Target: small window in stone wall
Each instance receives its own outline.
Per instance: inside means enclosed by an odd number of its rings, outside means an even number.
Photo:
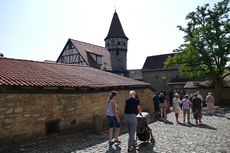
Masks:
[[[118,45],[120,45],[120,42],[118,42]]]
[[[53,120],[45,122],[45,129],[46,131],[45,130],[46,135],[49,135],[57,133],[60,131],[60,119],[56,119],[58,120]]]
[[[158,79],[158,76],[156,74],[155,79]]]
[[[116,50],[116,55],[119,55],[119,50]]]

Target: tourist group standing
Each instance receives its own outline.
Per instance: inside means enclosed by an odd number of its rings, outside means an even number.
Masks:
[[[174,111],[176,120],[177,123],[181,123],[179,121],[179,115],[182,108],[183,114],[183,121],[185,124],[186,120],[186,115],[187,117],[187,123],[190,124],[191,124],[190,119],[190,110],[191,108],[194,115],[194,119],[196,120],[196,124],[202,124],[202,113],[204,100],[202,96],[198,90],[196,93],[189,95],[185,95],[183,98],[177,93],[176,92],[172,101],[172,110]],[[153,95],[153,99],[155,110],[155,114],[157,119],[159,119],[163,120],[163,116],[165,121],[167,119],[166,112],[166,107],[164,106],[167,106],[166,97],[165,99],[164,93],[160,93],[160,95],[156,92],[154,96]],[[212,115],[214,111],[215,98],[212,96],[211,92],[209,92],[206,98],[206,101],[208,109],[209,114]]]

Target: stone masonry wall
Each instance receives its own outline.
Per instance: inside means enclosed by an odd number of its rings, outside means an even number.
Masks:
[[[109,91],[107,92],[98,92],[70,94],[12,94],[0,93],[0,142],[8,143],[31,139],[31,138],[44,137],[45,135],[45,122],[51,120],[60,119],[60,130],[63,131],[70,129],[79,130],[92,128],[92,116],[98,114],[103,114],[103,124],[107,125],[106,115],[107,109],[107,100],[110,93]],[[142,110],[152,113],[154,112],[154,108],[152,100],[153,93],[150,89],[146,88],[144,89],[140,89],[134,90],[138,93],[141,103]],[[124,105],[125,100],[129,95],[129,90],[123,90],[125,89],[117,91],[118,95],[117,102],[118,100],[118,107],[120,114],[121,118],[123,117]]]
[[[151,85],[156,91],[161,92],[159,91],[164,91],[164,79],[162,79],[162,77],[166,77],[165,82],[165,89],[167,94],[173,90],[171,85],[168,85],[168,83],[172,80],[170,79],[185,78],[185,77],[180,75],[178,70],[176,70],[172,69],[174,70],[169,70],[153,71],[144,71],[142,75],[143,77],[143,81],[148,83],[151,84]]]

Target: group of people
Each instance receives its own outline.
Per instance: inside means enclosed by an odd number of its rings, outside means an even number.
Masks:
[[[129,135],[128,146],[128,152],[132,152],[134,147],[137,145],[135,140],[134,137],[137,125],[137,117],[136,119],[137,114],[140,114],[142,117],[141,107],[140,109],[140,104],[139,100],[135,91],[131,90],[129,93],[129,98],[125,100],[124,118],[128,131]],[[120,121],[119,116],[117,103],[116,98],[117,98],[117,94],[114,90],[110,95],[107,103],[108,107],[107,116],[109,127],[109,144],[111,145],[114,143],[121,143],[118,138],[120,130]],[[112,138],[113,134],[113,129],[115,126],[115,139],[113,142]]]
[[[196,119],[196,124],[200,123],[201,125],[203,102],[204,102],[203,98],[198,91],[192,95],[185,95],[184,98],[180,99],[179,94],[176,92],[172,101],[172,110],[174,111],[177,124],[180,121],[178,120],[181,108],[183,111],[183,118],[185,123],[186,116],[187,114],[187,123],[191,124],[190,123],[190,109],[192,109],[194,115],[194,119]],[[135,91],[131,90],[129,93],[129,98],[126,99],[125,104],[124,114],[124,118],[128,131],[129,136],[128,145],[128,152],[132,152],[134,147],[137,145],[134,137],[137,125],[137,119],[136,117],[139,113],[143,118],[139,99]],[[120,131],[120,123],[117,100],[117,94],[114,90],[110,95],[107,102],[108,108],[107,112],[107,116],[109,128],[109,144],[111,145],[115,143],[121,143],[118,138]],[[159,94],[156,92],[153,98],[155,108],[155,112],[157,117],[162,120],[167,120],[166,109],[171,107],[167,105],[167,101],[163,92]],[[213,115],[215,100],[210,91],[206,98],[209,113]],[[115,139],[113,142],[113,129],[115,126]]]
[[[174,111],[176,119],[176,122],[179,123],[179,120],[178,120],[181,108],[183,111],[183,120],[185,123],[186,116],[187,114],[187,123],[190,124],[190,109],[192,109],[194,116],[194,118],[196,121],[197,126],[199,120],[199,124],[202,124],[202,120],[201,122],[202,116],[202,112],[204,101],[204,100],[198,90],[196,93],[190,95],[186,95],[182,98],[181,99],[178,93],[175,93],[174,97],[172,101],[172,110]],[[153,98],[155,108],[155,112],[158,119],[161,118],[162,121],[164,115],[164,120],[168,119],[167,118],[166,114],[167,104],[165,96],[164,98],[164,93],[160,93],[159,96],[157,92],[156,92]],[[209,92],[206,98],[206,101],[208,109],[209,114],[212,115],[214,110],[215,99],[214,98],[211,93],[212,92]]]

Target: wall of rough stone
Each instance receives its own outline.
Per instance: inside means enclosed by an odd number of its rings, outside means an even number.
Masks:
[[[168,77],[165,80],[165,91],[168,95],[173,89],[172,90],[172,85],[168,85],[168,84],[172,79],[185,78],[185,77],[180,75],[178,70],[176,69],[165,69],[167,70],[151,71],[143,71],[142,75],[143,77],[143,81],[149,83],[155,90],[159,92],[160,91],[164,91],[164,79],[161,78],[164,77]]]
[[[132,70],[128,70],[129,74],[129,78],[132,78],[133,79],[142,81],[143,80],[142,77],[142,73],[141,69],[134,69]]]
[[[20,94],[22,93],[14,94],[0,93],[0,142],[8,143],[11,142],[32,139],[30,138],[45,137],[45,122],[51,120],[60,119],[60,131],[77,130],[88,129],[92,128],[92,116],[98,114],[103,114],[103,124],[107,125],[106,115],[107,109],[107,100],[110,93],[109,90],[105,92],[97,92],[69,94]],[[143,111],[154,112],[154,108],[152,100],[153,93],[150,89],[146,88],[144,89],[136,89],[140,99]],[[129,95],[129,90],[122,89],[118,91],[118,99],[117,97],[118,105],[118,109],[120,113],[121,118],[123,117],[124,105],[125,100]]]

